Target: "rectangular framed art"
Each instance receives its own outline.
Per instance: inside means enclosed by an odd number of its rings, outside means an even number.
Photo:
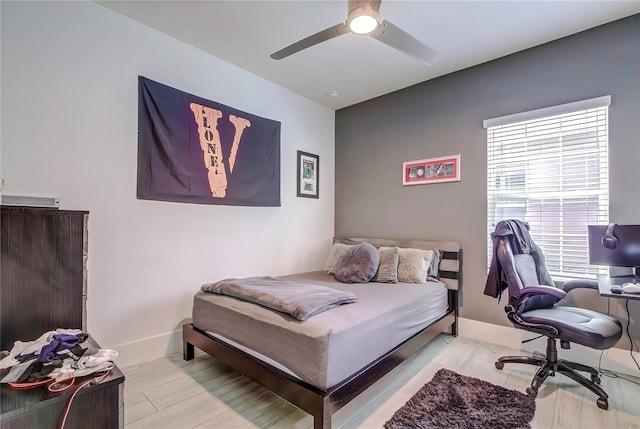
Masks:
[[[448,156],[403,162],[403,185],[412,185],[460,181],[460,154]]]
[[[297,151],[297,197],[319,198],[319,156],[309,153],[301,151]]]

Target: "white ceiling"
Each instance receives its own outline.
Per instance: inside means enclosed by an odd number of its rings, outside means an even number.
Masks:
[[[640,1],[604,1],[592,0],[552,1],[430,1],[382,0],[379,18],[388,20],[442,54],[442,59],[433,66],[426,65],[368,36],[358,36],[350,33],[309,48],[279,61],[270,58],[270,54],[305,37],[346,20],[347,0],[272,1],[268,0],[248,1],[98,1],[102,5],[154,28],[333,109],[345,107],[427,80],[482,63],[593,27],[640,12]],[[328,96],[330,91],[338,91],[338,97]]]

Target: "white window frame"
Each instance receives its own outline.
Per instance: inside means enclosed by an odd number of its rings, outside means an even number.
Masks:
[[[515,218],[532,223],[531,237],[542,249],[547,259],[547,267],[554,280],[566,280],[572,278],[596,278],[597,274],[606,274],[606,268],[588,265],[587,224],[607,224],[609,217],[608,162],[608,107],[612,104],[610,95],[484,120],[483,125],[487,130],[487,229],[488,235],[487,254],[489,263],[493,254],[490,235],[499,219],[498,207],[511,208]],[[580,176],[581,161],[594,167],[595,174]],[[557,228],[540,227],[551,219]],[[576,141],[585,147],[578,150]],[[572,212],[571,208],[577,206],[579,210]],[[569,214],[573,216],[570,229]],[[579,218],[577,227],[574,218]]]

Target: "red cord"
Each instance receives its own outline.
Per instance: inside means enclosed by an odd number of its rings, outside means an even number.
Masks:
[[[52,393],[59,393],[64,391],[68,389],[75,384],[75,377],[71,377],[69,378],[51,383],[47,388],[48,391]]]
[[[69,412],[73,401],[75,397],[79,392],[83,388],[91,384],[100,384],[110,373],[110,371],[106,371],[104,375],[97,377],[91,379],[84,382],[80,385],[78,387],[71,396],[66,407],[65,411],[60,428],[60,429],[64,429]]]

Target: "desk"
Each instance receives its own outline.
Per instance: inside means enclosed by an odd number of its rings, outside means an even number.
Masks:
[[[640,300],[640,294],[632,294],[624,293],[616,294],[611,292],[610,289],[612,285],[621,285],[624,283],[631,282],[635,281],[633,277],[610,277],[607,275],[598,275],[598,284],[599,292],[601,296],[623,299]]]

